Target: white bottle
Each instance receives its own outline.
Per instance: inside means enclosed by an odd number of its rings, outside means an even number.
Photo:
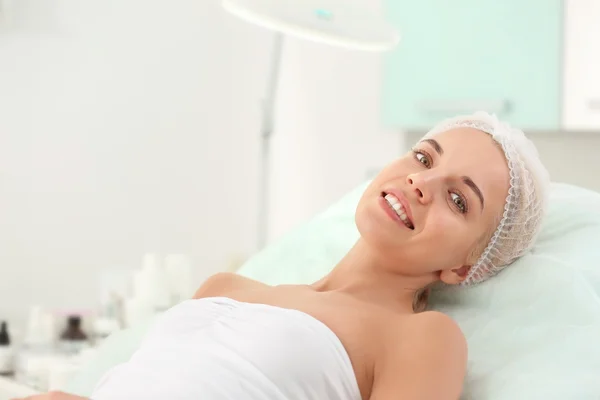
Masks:
[[[48,351],[53,346],[55,331],[54,317],[50,312],[46,311],[39,306],[33,306],[30,311],[28,324],[24,342],[25,346],[36,351]]]
[[[26,333],[23,342],[23,346],[15,355],[15,379],[22,384],[44,391],[47,385],[47,359],[55,353],[55,320],[54,315],[50,312],[45,310],[40,306],[33,306],[30,310]]]
[[[141,281],[140,293],[136,293],[136,297],[141,298],[148,302],[154,313],[163,311],[170,307],[171,303],[167,276],[165,270],[161,264],[157,255],[153,254],[145,254],[141,272]]]
[[[103,341],[114,333],[120,330],[121,328],[119,321],[117,319],[103,316],[100,316],[94,320],[93,325],[94,344],[97,346]]]
[[[192,271],[190,259],[185,254],[170,254],[165,257],[165,269],[172,305],[178,304],[180,302],[192,297],[195,289],[194,281],[192,275]]]
[[[14,372],[13,357],[13,349],[11,345],[10,336],[8,332],[7,324],[3,321],[0,327],[0,375],[9,375]]]

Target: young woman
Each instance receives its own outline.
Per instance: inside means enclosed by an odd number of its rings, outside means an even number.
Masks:
[[[466,370],[467,344],[456,322],[436,311],[425,311],[427,294],[431,285],[472,285],[491,277],[529,250],[535,240],[545,208],[549,178],[532,144],[521,132],[484,113],[444,121],[427,134],[408,154],[387,166],[372,182],[359,201],[355,219],[361,238],[330,273],[311,285],[288,285],[270,286],[232,274],[215,274],[199,288],[194,298],[172,308],[161,317],[130,360],[107,373],[90,397],[94,400],[167,399],[388,400],[458,400]],[[51,393],[30,398],[64,400],[79,398],[65,393]]]

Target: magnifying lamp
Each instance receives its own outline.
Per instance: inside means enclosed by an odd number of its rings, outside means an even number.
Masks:
[[[276,32],[270,63],[270,72],[263,104],[260,136],[261,140],[259,179],[259,192],[257,245],[258,251],[266,245],[268,225],[269,167],[270,140],[274,130],[274,111],[284,35],[288,35],[315,42],[358,51],[383,52],[394,48],[400,40],[400,35],[383,17],[357,5],[351,0],[224,0],[222,4],[225,10],[247,22],[272,30]]]

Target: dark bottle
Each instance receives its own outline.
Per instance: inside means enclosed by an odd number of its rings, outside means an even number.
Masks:
[[[81,328],[81,316],[69,316],[67,320],[67,325],[64,331],[61,333],[60,338],[61,344],[64,350],[71,353],[73,352],[75,353],[88,346],[87,345],[88,338]]]
[[[10,336],[8,332],[7,323],[3,321],[0,326],[0,375],[9,375],[13,373],[13,356],[11,344]]]

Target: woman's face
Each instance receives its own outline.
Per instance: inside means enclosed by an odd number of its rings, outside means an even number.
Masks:
[[[457,128],[439,134],[416,145],[411,152],[387,166],[371,183],[360,200],[356,214],[357,227],[364,241],[378,253],[385,267],[410,276],[437,279],[451,284],[460,282],[486,246],[501,217],[509,187],[509,172],[505,157],[500,147],[488,134],[472,128]]]

